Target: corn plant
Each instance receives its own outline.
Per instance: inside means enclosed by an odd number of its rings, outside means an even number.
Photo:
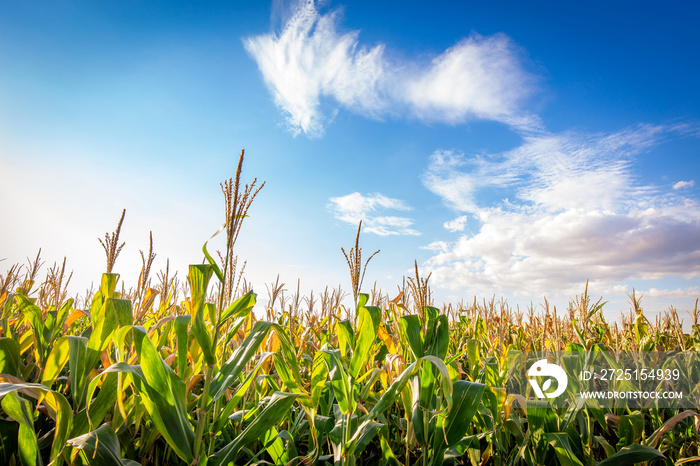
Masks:
[[[638,293],[630,294],[631,310],[617,322],[608,322],[603,315],[604,301],[590,298],[587,287],[563,312],[545,301],[541,309],[511,309],[505,301],[487,300],[433,307],[427,278],[421,278],[415,261],[415,276],[404,282],[394,300],[375,287],[369,295],[361,290],[368,260],[362,262],[359,244],[360,224],[349,254],[342,250],[351,272],[352,308],[344,307],[342,288],[308,296],[284,295],[284,284],[273,283],[266,313],[253,312],[258,296],[246,285],[239,291],[233,248],[240,228],[260,187],[240,185],[243,156],[241,152],[235,176],[224,184],[226,248],[217,261],[203,244],[204,262],[189,267],[182,287],[168,265],[153,289],[148,278],[155,255],[151,236],[147,254],[142,252],[141,278],[130,292],[113,271],[123,243],[118,242],[124,211],[114,232],[102,240],[108,264],[97,290],[80,299],[67,296],[66,262],[51,267],[42,283],[38,276],[42,263],[39,255],[27,264],[11,266],[0,281],[0,464],[17,465],[255,464],[356,465],[561,465],[690,464],[700,460],[700,414],[697,407],[632,409],[578,402],[557,409],[509,391],[510,370],[519,355],[534,351],[605,352],[613,349],[677,351],[691,359],[700,348],[700,313],[695,303],[689,332],[685,332],[677,311],[672,308],[654,321],[646,318]],[[680,364],[680,381],[689,393],[697,393],[695,368]]]

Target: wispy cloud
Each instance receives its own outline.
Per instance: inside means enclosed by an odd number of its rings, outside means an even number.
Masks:
[[[465,214],[443,224],[444,228],[452,232],[464,231],[465,227],[466,227],[467,217]]]
[[[416,117],[423,120],[453,123],[460,123],[472,118],[500,121],[516,127],[530,128],[538,125],[538,120],[534,116],[526,115],[518,111],[520,102],[530,92],[533,78],[524,72],[515,53],[515,48],[509,38],[503,34],[486,37],[473,34],[433,59],[432,63],[421,72],[411,73],[415,78],[403,78],[404,94],[397,97],[407,101]]]
[[[671,289],[663,289],[651,288],[647,290],[643,290],[639,291],[639,295],[648,297],[657,298],[673,299],[684,298],[696,299],[700,294],[700,287],[695,286],[695,287]]]
[[[355,225],[362,219],[365,232],[383,236],[392,235],[421,235],[418,231],[411,228],[413,221],[406,217],[384,215],[385,212],[394,210],[405,211],[412,209],[402,201],[387,197],[381,194],[372,194],[365,196],[356,192],[345,196],[331,198],[328,207],[333,213],[336,219]]]
[[[382,46],[367,48],[358,45],[358,32],[340,33],[335,29],[340,15],[337,11],[324,15],[318,14],[313,1],[300,2],[295,12],[287,22],[280,35],[268,34],[245,39],[245,48],[255,59],[267,84],[273,93],[275,102],[287,115],[290,127],[297,132],[302,131],[309,135],[316,135],[323,131],[323,118],[319,109],[322,97],[330,97],[342,105],[360,113],[375,114],[383,111],[385,105],[381,90],[385,72]]]
[[[573,132],[526,137],[524,143],[514,150],[490,156],[470,157],[451,151],[437,151],[432,155],[423,180],[426,187],[441,197],[450,208],[472,215],[481,225],[476,235],[464,235],[432,257],[426,264],[433,272],[434,283],[453,288],[469,288],[477,291],[516,290],[529,295],[554,292],[573,293],[588,279],[603,285],[630,279],[653,280],[675,274],[688,278],[700,276],[700,207],[695,200],[636,183],[631,171],[635,156],[654,145],[673,129],[662,126],[640,126],[615,133],[590,135]],[[500,188],[516,193],[514,198],[491,205],[483,205],[478,197],[482,188]]]
[[[533,78],[522,67],[514,46],[509,38],[502,34],[486,37],[474,34],[428,61],[391,61],[385,57],[385,45],[364,46],[359,42],[359,31],[339,32],[340,12],[336,10],[321,15],[313,1],[300,1],[281,32],[246,38],[243,44],[257,63],[265,81],[293,131],[313,136],[320,135],[331,113],[340,108],[374,118],[405,115],[428,122],[460,123],[475,118],[499,121],[518,128],[533,128],[539,125],[538,119],[520,110],[520,101],[531,92]],[[331,110],[323,110],[324,100],[330,104]]]
[[[676,183],[673,185],[673,189],[676,190],[693,187],[695,183],[693,179],[689,181],[680,181]]]

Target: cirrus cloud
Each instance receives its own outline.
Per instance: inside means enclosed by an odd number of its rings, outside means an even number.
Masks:
[[[691,181],[678,181],[671,187],[675,190],[683,189],[693,187],[695,184],[694,180],[689,180]]]
[[[402,201],[379,194],[372,194],[365,196],[357,192],[345,196],[331,198],[328,207],[333,213],[336,219],[355,225],[362,220],[365,227],[364,231],[382,236],[395,235],[403,235],[417,236],[421,233],[409,227],[413,226],[413,220],[406,217],[384,215],[383,212],[394,210],[407,211],[412,209]]]
[[[406,115],[427,122],[460,123],[473,119],[484,119],[502,122],[516,128],[528,130],[539,128],[539,119],[522,111],[520,102],[532,92],[534,78],[523,69],[516,47],[505,34],[484,37],[474,33],[428,61],[415,60],[391,61],[385,55],[385,45],[366,46],[359,42],[359,31],[339,32],[340,14],[338,9],[322,15],[313,0],[299,2],[279,34],[272,33],[246,38],[243,45],[256,62],[277,106],[285,113],[288,126],[297,134],[302,132],[309,136],[319,136],[330,117],[322,108],[324,101],[331,105],[331,116],[339,107],[372,118]]]
[[[464,231],[465,227],[466,227],[467,217],[465,214],[443,224],[444,228],[452,232]]]

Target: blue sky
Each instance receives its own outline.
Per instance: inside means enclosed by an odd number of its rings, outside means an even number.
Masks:
[[[363,219],[362,252],[381,250],[368,267],[365,290],[375,281],[391,294],[416,261],[431,281],[437,302],[504,296],[512,304],[540,303],[545,295],[560,308],[590,280],[591,294],[609,299],[608,312],[614,316],[627,309],[626,294],[637,288],[650,315],[671,305],[686,311],[700,294],[699,117],[700,7],[690,2],[588,2],[584,4],[503,2],[352,2],[282,2],[265,3],[105,2],[6,3],[0,16],[0,237],[2,265],[23,262],[41,247],[48,266],[66,256],[76,292],[90,286],[104,269],[104,255],[97,239],[114,228],[123,208],[128,209],[122,235],[126,245],[115,267],[129,286],[135,283],[151,229],[157,254],[155,269],[163,268],[167,257],[183,278],[188,264],[201,262],[201,245],[223,223],[219,183],[233,174],[238,152],[245,147],[244,181],[266,180],[236,245],[240,258],[247,261],[246,276],[265,302],[265,286],[279,274],[291,292],[300,278],[302,290],[350,285],[340,246],[350,248],[358,220]]]

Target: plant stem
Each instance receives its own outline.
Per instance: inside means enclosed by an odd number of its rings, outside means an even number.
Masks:
[[[199,464],[199,453],[203,440],[203,433],[210,430],[204,428],[204,423],[206,423],[209,416],[209,410],[205,409],[208,402],[208,397],[213,371],[213,365],[208,365],[205,374],[205,383],[204,388],[200,397],[198,411],[198,423],[194,447],[195,453],[195,464]],[[203,447],[201,451],[204,451]]]

